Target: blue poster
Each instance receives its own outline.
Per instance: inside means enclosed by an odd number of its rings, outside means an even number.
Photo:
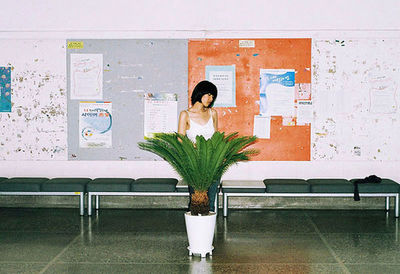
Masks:
[[[11,67],[0,67],[0,112],[11,112]]]
[[[295,69],[260,69],[260,114],[263,116],[273,116],[292,117],[294,116],[295,88]]]

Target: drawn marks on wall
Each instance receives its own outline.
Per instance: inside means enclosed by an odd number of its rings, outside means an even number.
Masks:
[[[315,125],[312,135],[312,160],[400,160],[400,141],[400,116],[399,109],[400,65],[400,51],[398,47],[398,40],[364,39],[358,40],[319,40],[313,41],[313,95]]]
[[[0,66],[11,67],[12,112],[6,113],[0,113],[0,160],[67,160],[67,133],[66,84],[65,40],[44,40],[40,41],[30,40],[0,40]]]

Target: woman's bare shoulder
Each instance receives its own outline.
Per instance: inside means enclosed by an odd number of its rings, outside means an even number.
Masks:
[[[182,110],[180,113],[180,117],[187,117],[188,115],[188,111],[186,110]]]

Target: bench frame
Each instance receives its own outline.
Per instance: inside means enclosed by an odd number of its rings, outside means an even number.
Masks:
[[[251,193],[229,192],[225,192],[223,195],[223,216],[226,217],[228,216],[228,201],[229,197],[354,197],[354,193]],[[386,197],[385,206],[386,211],[389,211],[390,207],[390,197],[395,197],[395,217],[398,218],[399,216],[399,193],[359,193],[360,197]]]
[[[84,201],[84,197],[85,193],[83,192],[43,192],[13,191],[9,191],[3,192],[5,191],[1,192],[0,191],[0,196],[51,196],[79,196],[79,205],[80,215],[83,216],[85,207]]]
[[[88,198],[88,215],[91,216],[92,214],[92,196],[95,196],[95,209],[99,211],[100,205],[100,196],[190,196],[189,192],[87,192]],[[216,215],[218,211],[218,194],[215,200]]]
[[[95,209],[99,211],[100,205],[99,196],[189,196],[189,193],[183,192],[87,192],[88,196],[88,215],[91,216],[92,214],[92,196],[95,196]]]

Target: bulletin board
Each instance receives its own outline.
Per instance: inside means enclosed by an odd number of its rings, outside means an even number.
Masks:
[[[260,69],[295,69],[295,103],[306,89],[307,98],[311,100],[311,39],[251,39],[249,43],[239,46],[241,42],[239,39],[209,39],[199,40],[191,39],[188,43],[188,83],[190,92],[198,82],[205,79],[206,66],[235,66],[236,98],[236,107],[216,107],[219,118],[219,130],[225,132],[238,132],[242,135],[253,135],[254,123],[254,116],[260,114]],[[270,139],[259,139],[257,143],[252,146],[261,152],[252,160],[266,161],[270,160],[279,161],[310,161],[311,124],[296,125],[296,117],[286,118],[279,116],[271,116]]]
[[[159,160],[159,157],[149,152],[144,151],[138,148],[137,143],[144,140],[144,98],[146,93],[172,93],[177,95],[178,105],[177,116],[180,110],[186,109],[188,92],[187,85],[187,40],[177,39],[170,40],[166,39],[149,40],[145,39],[71,39],[66,42],[73,42],[67,50],[67,79],[68,101],[68,160],[75,160]],[[110,148],[88,148],[80,146],[79,113],[80,101],[97,101],[112,103],[112,143]],[[71,99],[71,54],[101,54],[103,67],[102,80],[102,98]]]
[[[253,117],[259,113],[259,85],[260,69],[295,69],[296,100],[306,97],[312,101],[313,113],[312,124],[299,126],[294,116],[294,125],[287,125],[281,116],[272,117],[270,139],[262,139],[254,146],[261,151],[255,160],[279,160],[296,161],[300,160],[327,161],[400,161],[400,74],[400,60],[399,39],[376,39],[329,40],[307,39],[252,39],[241,48],[238,39],[209,39],[205,40],[167,39],[126,39],[122,40],[106,39],[44,39],[40,40],[20,39],[0,39],[0,67],[11,68],[11,111],[0,112],[0,160],[10,161],[17,160],[160,160],[156,155],[137,149],[137,142],[143,141],[144,97],[146,92],[178,94],[178,112],[188,107],[188,96],[198,82],[206,77],[206,66],[235,67],[235,99],[231,107],[218,107],[220,130],[227,132],[239,131],[240,134],[253,135]],[[103,60],[103,96],[101,100],[112,102],[113,126],[111,148],[80,148],[78,134],[79,118],[79,100],[70,100],[70,55],[74,53],[102,54]],[[72,49],[66,45],[71,41],[78,41]]]

